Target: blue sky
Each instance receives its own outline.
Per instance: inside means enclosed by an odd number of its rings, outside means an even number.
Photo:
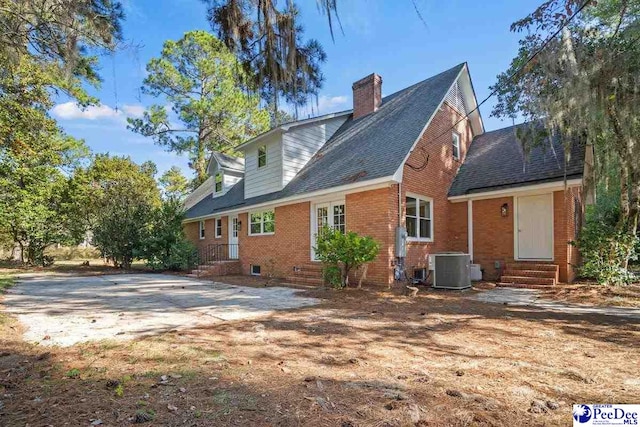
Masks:
[[[298,0],[307,38],[317,38],[325,49],[328,57],[323,69],[326,81],[319,98],[319,110],[323,113],[351,108],[351,83],[375,71],[383,77],[383,95],[387,95],[464,61],[468,61],[478,100],[487,96],[497,74],[505,70],[517,49],[518,34],[509,33],[510,24],[533,10],[541,0],[498,0],[487,2],[464,0],[414,0],[425,22],[420,20],[411,0],[339,0],[339,13],[345,34],[335,31],[335,41],[332,41],[326,19],[317,9],[316,0]],[[119,155],[129,155],[137,162],[153,160],[161,173],[175,164],[191,177],[186,158],[165,151],[153,142],[126,129],[126,116],[139,116],[146,106],[155,100],[141,94],[140,87],[145,76],[145,66],[149,59],[159,55],[163,42],[168,39],[178,39],[187,31],[198,29],[208,30],[205,5],[199,0],[123,0],[127,17],[123,27],[125,40],[132,46],[112,56],[103,57],[100,62],[103,81],[100,89],[90,89],[101,101],[101,105],[82,111],[67,100],[61,98],[51,113],[69,134],[84,139],[94,152],[108,152]],[[486,129],[491,130],[510,125],[489,116],[494,99],[490,99],[481,109]]]

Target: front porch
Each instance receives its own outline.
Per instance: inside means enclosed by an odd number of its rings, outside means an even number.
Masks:
[[[211,276],[221,276],[241,274],[242,269],[239,257],[239,244],[233,244],[213,243],[204,245],[197,249],[197,268],[191,271],[190,276],[194,277]]]

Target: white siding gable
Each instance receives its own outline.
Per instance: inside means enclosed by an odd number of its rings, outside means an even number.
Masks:
[[[455,83],[445,97],[445,101],[460,112],[463,116],[469,113],[469,109],[464,98],[459,79]]]
[[[282,149],[281,134],[278,132],[245,148],[245,198],[249,198],[278,191],[283,188],[282,181]],[[258,168],[258,148],[266,144],[267,152],[267,162],[265,166]]]
[[[286,186],[304,166],[328,140],[346,120],[348,116],[344,116],[335,117],[322,121],[305,125],[293,127],[283,135],[283,162],[282,185]]]
[[[223,170],[223,187],[221,192],[215,194],[215,176],[219,170],[217,167],[212,169],[212,177],[214,181],[213,191],[212,193],[214,198],[219,197],[223,195],[231,189],[236,183],[242,179],[243,175],[241,172],[237,172],[233,171]]]

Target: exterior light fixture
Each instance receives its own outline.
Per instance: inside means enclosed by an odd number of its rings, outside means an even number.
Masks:
[[[507,203],[504,203],[501,207],[501,216],[503,217],[507,217],[508,215],[509,207]]]

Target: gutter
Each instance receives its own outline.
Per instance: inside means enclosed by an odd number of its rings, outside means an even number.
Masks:
[[[582,176],[579,178],[569,179],[565,181],[564,179],[552,181],[553,182],[535,181],[529,184],[507,187],[455,196],[449,196],[448,200],[452,202],[459,202],[471,200],[495,198],[526,192],[541,190],[557,190],[566,188],[579,186],[583,184]],[[496,188],[494,187],[484,187],[487,188]]]
[[[223,210],[208,214],[186,219],[181,222],[184,224],[233,214],[240,213],[267,207],[273,207],[301,202],[311,199],[335,193],[343,193],[347,194],[381,188],[387,185],[399,183],[391,176],[387,176],[357,183],[353,183],[316,191],[291,196],[260,203],[240,206],[240,207]]]

